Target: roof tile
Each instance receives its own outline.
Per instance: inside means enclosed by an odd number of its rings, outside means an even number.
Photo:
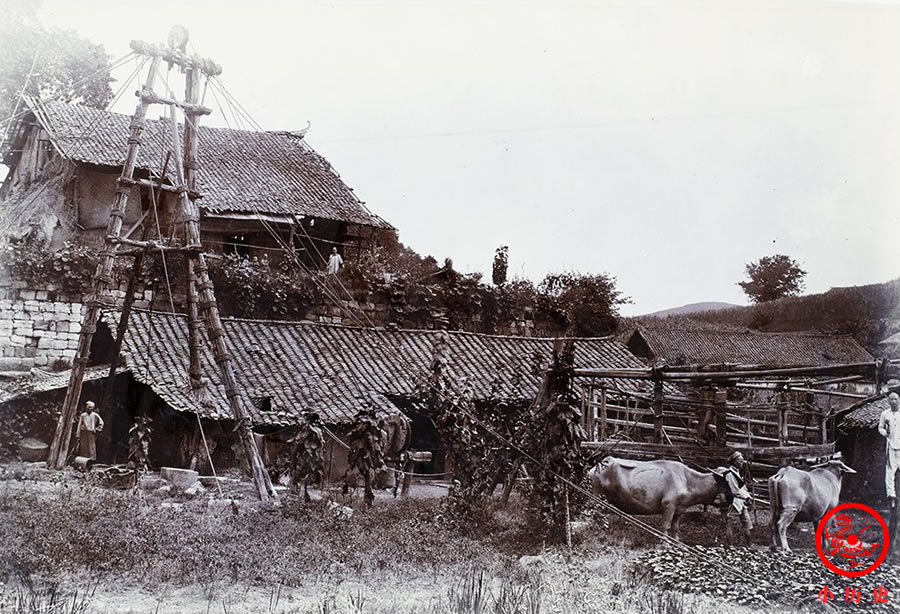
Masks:
[[[647,342],[655,358],[665,359],[669,364],[725,364],[764,365],[782,367],[809,366],[820,366],[869,362],[875,359],[849,335],[834,335],[794,333],[726,332],[703,330],[680,330],[641,328],[638,331]]]
[[[429,366],[435,331],[370,329],[300,322],[224,319],[224,324],[242,397],[255,423],[282,424],[278,411],[297,418],[303,410],[314,410],[329,424],[350,422],[364,398],[387,404],[387,398],[414,394],[416,380]],[[126,364],[136,379],[149,386],[176,410],[195,412],[210,419],[231,417],[221,380],[203,329],[202,368],[210,382],[211,406],[200,406],[187,393],[188,336],[185,316],[135,310],[122,348]],[[476,399],[490,399],[492,383],[499,371],[505,371],[498,396],[507,401],[531,401],[539,388],[541,374],[533,372],[534,354],[543,356],[545,366],[549,364],[554,339],[495,336],[453,331],[448,333],[450,345],[449,373],[467,376]],[[576,340],[576,367],[605,367],[640,368],[646,366],[619,342],[611,338],[586,338]],[[253,403],[264,396],[271,399],[271,413],[261,414]],[[117,313],[104,314],[104,322],[114,331],[118,325]],[[521,377],[521,390],[514,390],[509,376],[517,370]],[[634,389],[644,384],[633,382],[618,383]]]
[[[368,210],[322,156],[317,153],[299,136],[286,132],[266,132],[209,127],[201,125],[198,132],[200,140],[198,182],[202,194],[201,208],[205,213],[220,214],[234,212],[309,216],[383,228],[391,228],[390,224]],[[53,101],[32,104],[32,109],[55,145],[66,157],[84,163],[107,166],[122,166],[132,117],[95,108]],[[170,119],[147,119],[137,161],[138,168],[161,171],[171,140]]]

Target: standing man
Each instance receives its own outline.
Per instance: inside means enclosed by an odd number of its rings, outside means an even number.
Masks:
[[[87,401],[83,410],[79,417],[78,424],[79,456],[86,457],[96,460],[96,434],[102,431],[104,426],[104,422],[100,416],[95,410],[95,405],[93,401]]]
[[[342,258],[338,252],[336,247],[333,247],[327,266],[327,272],[330,274],[337,274],[341,268],[343,264]]]
[[[896,507],[895,474],[900,468],[900,396],[895,392],[891,392],[888,396],[889,408],[883,411],[879,417],[878,432],[886,438],[886,460],[885,483],[887,496],[889,500],[891,509]]]
[[[734,451],[728,458],[729,467],[721,467],[714,471],[724,478],[726,484],[725,495],[728,506],[724,512],[724,518],[726,525],[726,533],[729,544],[732,540],[732,533],[728,518],[732,510],[737,512],[741,523],[743,536],[747,546],[752,545],[751,531],[753,524],[748,505],[751,498],[751,494],[745,485],[744,476],[744,470],[746,466],[746,462],[740,451]]]

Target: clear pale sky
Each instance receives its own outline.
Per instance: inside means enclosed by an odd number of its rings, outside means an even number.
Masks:
[[[508,244],[511,274],[539,281],[546,273],[567,270],[614,275],[634,304],[621,309],[627,316],[698,301],[746,302],[738,285],[747,262],[779,252],[793,256],[807,272],[806,292],[885,281],[900,276],[900,2],[770,1],[423,2],[381,1],[331,2],[154,2],[45,0],[40,16],[46,23],[71,28],[104,47],[114,60],[128,53],[131,39],[163,42],[174,22],[189,28],[193,50],[224,65],[222,82],[262,129],[299,130],[312,123],[306,140],[329,160],[367,206],[399,228],[401,240],[419,252],[453,260],[457,270],[489,274],[495,247]],[[132,86],[115,109],[129,114],[135,106]],[[226,125],[219,112],[206,122]]]

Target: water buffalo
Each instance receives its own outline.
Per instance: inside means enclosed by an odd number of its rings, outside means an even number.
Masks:
[[[591,479],[594,495],[603,494],[615,506],[625,512],[638,515],[662,514],[662,532],[667,535],[672,527],[677,538],[679,517],[689,507],[700,504],[713,504],[721,489],[713,473],[702,473],[692,469],[680,462],[667,460],[635,461],[611,457],[607,457],[591,471]]]
[[[833,459],[812,467],[808,472],[790,466],[781,468],[775,475],[769,478],[768,485],[772,518],[770,523],[772,547],[777,549],[779,544],[783,550],[790,551],[786,536],[787,528],[796,520],[819,523],[829,510],[838,505],[843,473],[857,473],[839,459]]]

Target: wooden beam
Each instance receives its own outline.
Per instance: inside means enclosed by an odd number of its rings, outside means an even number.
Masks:
[[[783,368],[745,368],[739,367],[726,371],[696,371],[684,372],[674,370],[668,367],[649,369],[608,369],[586,368],[574,369],[573,374],[577,377],[592,377],[638,379],[659,379],[665,381],[696,380],[730,380],[753,377],[776,377],[830,375],[875,375],[875,362],[836,365]]]
[[[850,398],[867,398],[867,395],[844,392],[793,386],[786,387],[775,384],[761,384],[737,383],[734,387],[742,389],[749,389],[770,390],[783,389],[787,391],[801,392]]]
[[[175,186],[161,183],[161,180],[156,182],[144,179],[119,179],[118,181],[121,185],[136,186],[157,190],[156,189],[176,194],[181,190]]]
[[[200,58],[196,55],[189,57],[172,48],[141,41],[131,41],[130,48],[137,53],[155,58],[161,58],[168,62],[179,66],[185,69],[191,69],[195,68],[212,77],[217,76],[222,72],[221,66],[209,59]]]
[[[607,422],[607,391],[605,385],[601,385],[600,390],[600,432],[599,436],[601,440],[606,439],[608,431]]]
[[[659,458],[676,453],[703,456],[724,463],[733,451],[738,450],[749,460],[772,460],[814,458],[829,456],[834,453],[834,444],[818,444],[785,446],[753,447],[744,445],[730,446],[714,446],[704,447],[696,446],[685,448],[681,448],[665,444],[619,441],[602,441],[598,442],[583,442],[581,447],[590,450],[607,450],[610,454],[639,452]]]
[[[188,115],[198,116],[203,115],[208,115],[212,113],[212,109],[196,104],[179,101],[177,99],[164,97],[152,92],[146,92],[141,95],[149,104],[168,104],[180,108]]]
[[[94,276],[92,294],[87,301],[72,369],[65,397],[48,456],[47,467],[51,469],[63,469],[68,457],[73,425],[82,390],[84,373],[90,358],[91,346],[102,306],[111,303],[110,290],[113,284],[113,271],[116,258],[115,247],[108,239],[120,237],[130,190],[120,185],[116,192],[110,209],[105,236],[107,240],[101,261]],[[141,100],[137,106],[131,125],[126,155],[120,176],[124,178],[132,178],[135,171],[148,105]],[[143,89],[151,91],[160,59],[154,58]]]

